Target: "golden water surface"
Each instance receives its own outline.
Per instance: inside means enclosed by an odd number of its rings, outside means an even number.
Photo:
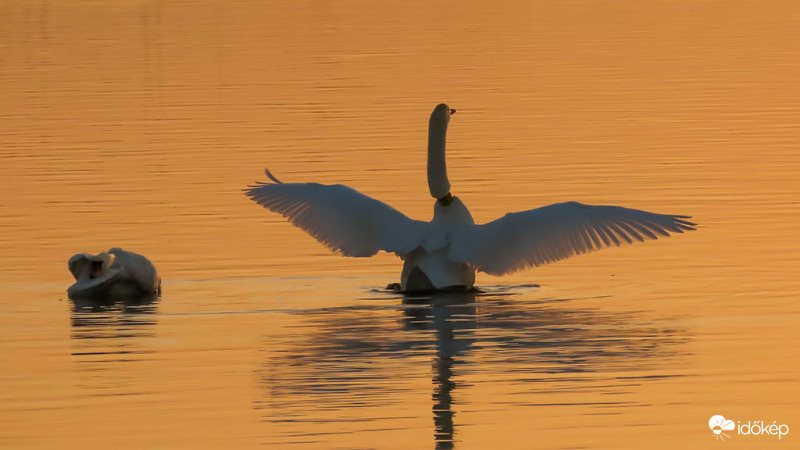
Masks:
[[[716,1],[568,2],[181,1],[5,1],[0,6],[0,448],[694,448],[794,448],[799,431],[800,241],[800,6],[795,2]],[[344,259],[246,198],[240,190],[263,176],[265,166],[286,182],[344,183],[390,204],[412,217],[429,220],[433,211],[424,176],[427,117],[439,101],[458,109],[449,127],[448,162],[453,188],[481,223],[512,212],[569,200],[692,215],[699,230],[667,239],[602,252],[499,278],[478,274],[479,295],[408,300],[382,289],[398,279],[402,261],[385,253],[369,259]],[[100,252],[116,246],[142,253],[155,263],[164,281],[162,299],[150,304],[85,305],[67,300],[67,258],[80,251]],[[729,434],[724,443],[716,440],[707,423],[715,413],[740,423],[754,420],[789,425],[788,436]]]

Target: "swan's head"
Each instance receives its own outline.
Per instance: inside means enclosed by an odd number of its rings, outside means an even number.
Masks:
[[[437,105],[431,115],[430,120],[430,125],[444,125],[446,126],[449,122],[451,115],[455,114],[456,110],[450,107],[446,104],[442,103],[442,104]]]
[[[90,280],[103,277],[109,270],[114,263],[116,258],[113,254],[104,252],[96,255],[88,253],[80,253],[72,256],[68,262],[68,266],[70,271],[76,280]]]
[[[68,265],[69,269],[76,281],[68,290],[69,296],[79,296],[91,292],[112,282],[120,273],[119,266],[116,262],[116,256],[111,253],[104,252],[96,255],[85,253],[76,254],[69,259]]]

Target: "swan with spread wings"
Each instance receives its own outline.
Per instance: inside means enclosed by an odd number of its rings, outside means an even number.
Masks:
[[[252,200],[287,219],[333,251],[349,257],[369,257],[380,251],[394,253],[404,260],[400,289],[407,292],[473,288],[476,270],[495,275],[501,275],[567,258],[571,256],[635,241],[651,240],[694,229],[690,216],[659,214],[625,207],[588,205],[572,201],[506,215],[487,224],[475,224],[469,210],[458,197],[452,195],[446,169],[445,148],[448,124],[455,111],[444,104],[438,104],[431,115],[429,125],[427,174],[430,195],[435,199],[433,219],[429,222],[411,219],[392,207],[344,185],[324,185],[316,183],[283,183],[267,170],[268,181],[249,186],[245,192]]]

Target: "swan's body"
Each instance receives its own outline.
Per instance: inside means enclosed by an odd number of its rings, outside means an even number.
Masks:
[[[415,249],[405,257],[405,261],[401,277],[401,290],[406,291],[422,291],[439,290],[449,288],[471,288],[475,281],[475,268],[467,262],[455,261],[448,257],[449,250],[447,245],[432,245],[427,249],[422,246]],[[437,229],[438,236],[434,237],[442,243],[448,240],[447,236],[457,232],[461,227],[474,225],[474,221],[468,209],[459,198],[453,197],[447,206],[438,201],[434,205],[434,217],[430,223],[432,227]],[[433,234],[429,237],[434,238]]]
[[[95,255],[87,253],[80,253],[71,257],[68,262],[68,266],[76,281],[73,285],[68,288],[68,295],[73,298],[100,298],[112,300],[124,299],[152,295],[158,295],[160,291],[160,279],[153,264],[144,256],[118,248],[113,248],[106,252]]]
[[[445,160],[446,130],[453,110],[440,103],[430,117],[428,151],[428,184],[431,195],[435,200],[433,221],[425,222],[411,219],[390,206],[343,185],[323,185],[315,183],[281,183],[267,170],[267,175],[273,182],[258,183],[245,191],[256,203],[282,215],[332,250],[346,256],[359,257],[371,256],[381,250],[397,254],[405,261],[401,277],[401,290],[406,291],[441,290],[451,288],[472,288],[476,270],[498,275],[552,262],[575,255],[635,240],[642,241],[694,229],[694,224],[686,220],[689,216],[666,215],[615,206],[593,206],[571,201],[517,213],[510,213],[499,219],[482,225],[476,225],[468,209],[459,198],[451,195]]]

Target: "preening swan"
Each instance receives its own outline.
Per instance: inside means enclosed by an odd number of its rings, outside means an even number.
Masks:
[[[249,186],[245,192],[253,201],[281,215],[335,252],[352,257],[369,257],[381,250],[396,254],[405,261],[401,276],[401,290],[408,292],[460,288],[469,289],[474,285],[476,269],[496,276],[552,262],[599,249],[695,229],[688,216],[659,214],[616,206],[595,206],[572,202],[560,203],[522,212],[510,213],[501,218],[482,225],[475,224],[470,212],[458,197],[452,195],[446,169],[445,151],[447,127],[454,110],[443,104],[438,104],[431,115],[429,125],[427,174],[430,194],[435,200],[432,222],[413,220],[392,207],[344,185],[325,185],[314,183],[282,183],[267,170],[268,181]]]
[[[118,248],[113,248],[106,252],[95,255],[87,253],[80,253],[71,257],[68,262],[68,266],[76,281],[73,285],[68,288],[68,295],[72,298],[101,298],[111,300],[125,299],[160,294],[160,279],[153,264],[144,256]]]

